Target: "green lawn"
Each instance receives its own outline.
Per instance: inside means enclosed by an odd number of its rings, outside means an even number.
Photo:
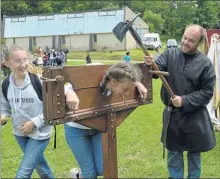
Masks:
[[[121,125],[117,130],[118,152],[118,169],[120,178],[167,178],[168,176],[166,165],[166,160],[162,159],[162,150],[163,148],[160,142],[160,137],[162,125],[162,116],[163,105],[160,100],[159,94],[161,83],[158,79],[153,82],[153,89],[154,93],[153,98],[153,103],[148,105],[138,107]],[[67,178],[69,170],[77,165],[75,160],[67,146],[64,136],[63,124],[62,125],[57,126],[57,149],[53,149],[53,138],[52,136],[51,141],[45,152],[45,155],[54,173],[55,177],[60,178]],[[2,127],[2,170],[1,178],[14,178],[22,157],[22,153],[15,141],[12,132],[11,120],[7,125],[3,126]],[[217,146],[211,151],[203,154],[202,161],[202,178],[220,178],[219,168],[220,164],[220,133],[216,133],[217,142]],[[91,52],[91,54],[93,61],[98,61],[105,64],[110,64],[117,63],[117,60],[121,60],[125,53],[125,51],[112,52],[114,53],[106,52]],[[85,64],[84,58],[85,52],[70,52],[70,58],[72,53],[72,61],[68,61],[68,65],[80,65]],[[143,54],[141,50],[132,50],[131,55],[133,59],[142,61],[143,57]],[[39,176],[35,173],[33,173],[33,179]],[[156,51],[150,51],[153,56]],[[164,45],[160,52],[164,50]]]
[[[118,60],[122,60],[125,55],[126,51],[91,51],[90,54],[92,61],[95,60],[113,60],[111,61]],[[78,51],[72,51],[68,53],[68,59],[74,59],[81,60],[85,60],[86,56],[86,52]],[[143,53],[141,49],[134,49],[130,51],[130,53],[132,60],[137,61],[142,61],[143,59]],[[166,46],[164,42],[162,46],[162,48],[158,51],[161,53],[165,50]],[[154,57],[157,51],[151,50],[148,51],[151,53]]]
[[[161,83],[158,79],[153,82],[154,93],[152,104],[141,106],[136,109],[121,125],[117,130],[118,158],[118,169],[120,178],[167,178],[168,174],[166,168],[166,160],[162,160],[162,146],[160,142],[161,126],[162,122],[161,118],[163,106],[159,98],[159,91]],[[75,160],[67,146],[64,136],[63,124],[57,127],[57,149],[53,149],[53,138],[52,136],[51,141],[45,152],[45,155],[54,173],[55,177],[60,178],[67,178],[69,170],[74,167],[77,167]],[[2,178],[12,178],[14,177],[22,157],[21,151],[16,143],[11,131],[11,120],[8,124],[2,127]],[[203,154],[202,161],[202,178],[220,178],[219,168],[220,164],[220,133],[216,133],[217,141],[217,146],[211,151]],[[33,178],[39,177],[34,173]]]
[[[90,54],[92,61],[92,62],[97,61],[122,61],[123,58],[126,52],[127,51],[91,51]],[[84,60],[84,64],[86,62],[85,60],[86,56],[86,52],[82,51],[72,51],[68,53],[68,59],[75,60]],[[134,49],[130,51],[130,55],[132,59],[132,61],[143,61],[143,51],[140,49]],[[163,53],[166,49],[166,41],[168,37],[163,37],[166,39],[163,39],[162,43],[162,47],[163,48],[159,49],[159,53]],[[156,53],[156,51],[154,50],[148,50],[150,54],[154,57],[155,57]],[[202,44],[199,48],[199,49],[202,53],[204,50],[204,44]]]

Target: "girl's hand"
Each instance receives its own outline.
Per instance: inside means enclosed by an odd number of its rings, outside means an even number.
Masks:
[[[29,122],[25,122],[20,129],[20,131],[22,134],[27,135],[31,133],[32,133],[33,129],[34,129],[35,125],[32,121],[27,121]]]
[[[68,90],[66,93],[66,103],[69,108],[74,110],[78,110],[79,108],[79,99],[75,92],[72,90]]]
[[[135,86],[136,86],[140,94],[140,98],[141,97],[143,101],[146,100],[147,96],[147,90],[143,84],[139,82],[135,82]]]

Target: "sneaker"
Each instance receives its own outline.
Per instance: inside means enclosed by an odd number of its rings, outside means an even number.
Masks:
[[[82,178],[82,175],[80,169],[76,168],[72,168],[70,171],[70,178],[74,179],[78,179]]]

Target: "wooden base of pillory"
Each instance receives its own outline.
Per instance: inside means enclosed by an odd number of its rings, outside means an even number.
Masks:
[[[118,178],[117,155],[117,144],[116,129],[128,116],[134,109],[140,105],[152,103],[152,76],[149,72],[150,68],[144,64],[138,64],[143,74],[143,79],[141,81],[148,90],[148,98],[143,102],[141,102],[136,88],[132,86],[129,90],[129,95],[123,98],[119,95],[112,94],[111,96],[103,96],[100,90],[100,82],[108,69],[109,69],[110,65],[84,66],[66,66],[62,68],[48,67],[44,69],[43,76],[43,94],[44,116],[47,124],[52,125],[57,125],[72,121],[97,130],[102,132],[104,174],[104,178]],[[71,83],[80,101],[79,110],[74,112],[67,108],[65,104],[64,85],[67,82]]]

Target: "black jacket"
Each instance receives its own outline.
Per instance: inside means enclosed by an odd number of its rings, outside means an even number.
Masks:
[[[167,50],[162,54],[159,57],[156,62],[160,70],[169,72],[168,82],[175,95],[181,96],[183,101],[183,106],[177,109],[173,108],[170,100],[170,96],[164,87],[161,88],[161,99],[166,106],[163,113],[163,127],[161,140],[168,150],[173,150],[180,151],[203,152],[210,150],[215,147],[216,143],[213,129],[209,115],[206,107],[213,95],[215,80],[215,74],[213,66],[210,60],[200,52],[193,55],[189,55],[183,54],[179,48],[172,48]]]

